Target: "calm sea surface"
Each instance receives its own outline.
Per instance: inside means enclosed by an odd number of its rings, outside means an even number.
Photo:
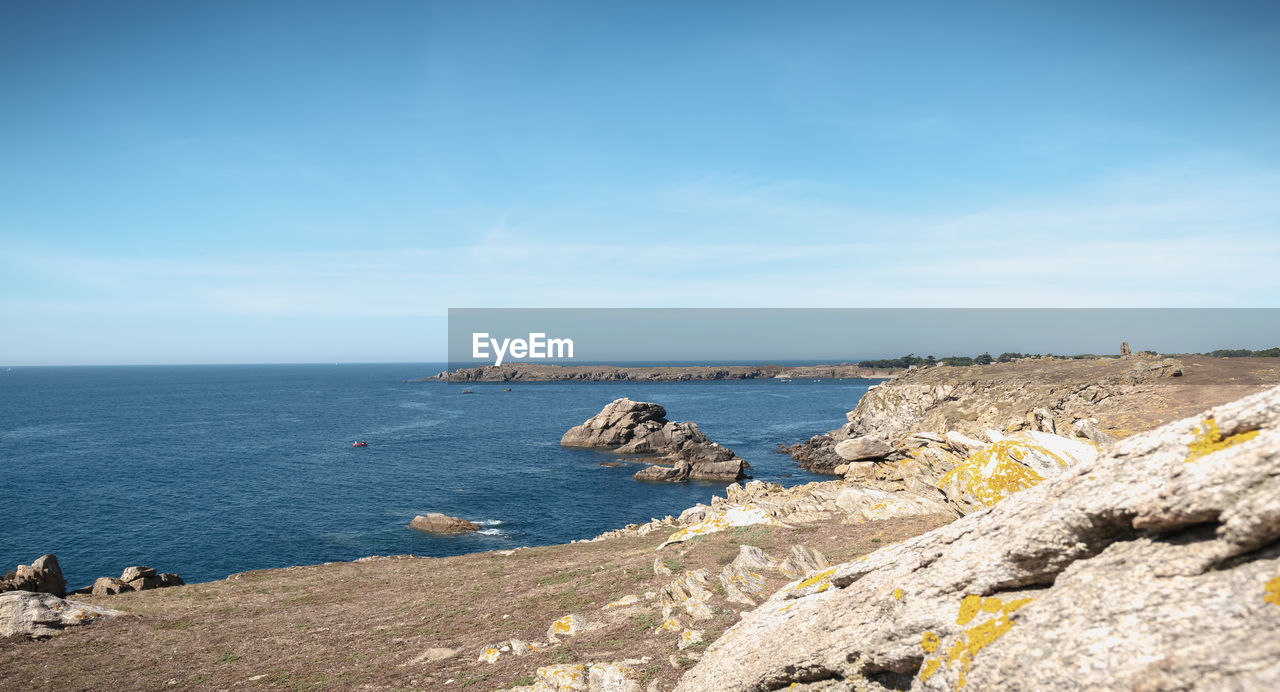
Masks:
[[[72,589],[139,563],[178,573],[188,581],[214,580],[239,571],[403,553],[435,556],[563,542],[677,512],[722,490],[723,484],[641,484],[630,477],[640,466],[602,467],[613,455],[559,447],[560,435],[620,396],[663,404],[672,420],[695,420],[710,438],[733,449],[753,465],[752,476],[789,485],[817,479],[774,450],[776,442],[793,443],[839,426],[872,381],[860,380],[657,383],[575,383],[467,384],[476,393],[462,396],[460,385],[402,382],[444,370],[443,364],[55,367],[0,369],[0,571],[56,552]],[[406,528],[412,516],[434,510],[483,523],[483,533],[440,538]],[[351,448],[356,439],[368,440],[367,448]]]

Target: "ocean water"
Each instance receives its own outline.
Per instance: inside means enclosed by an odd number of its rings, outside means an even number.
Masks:
[[[53,367],[0,369],[0,568],[6,571],[48,552],[56,553],[72,589],[137,563],[178,573],[188,581],[215,580],[240,571],[405,553],[435,556],[565,542],[678,511],[722,491],[723,483],[646,484],[631,479],[640,466],[602,467],[614,454],[559,447],[560,435],[618,397],[662,403],[672,420],[695,420],[709,437],[749,460],[755,478],[791,485],[818,479],[775,450],[776,443],[793,443],[839,426],[872,380],[470,384],[467,396],[457,384],[404,382],[443,370],[444,364],[326,365]],[[410,530],[410,518],[433,510],[467,518],[486,526],[479,534],[441,537]],[[351,448],[353,440],[367,440],[369,447]]]

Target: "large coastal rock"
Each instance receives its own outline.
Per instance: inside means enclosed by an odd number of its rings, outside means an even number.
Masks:
[[[87,624],[99,619],[121,615],[123,612],[71,601],[46,593],[36,593],[25,591],[14,591],[0,594],[0,637],[21,636],[39,639],[50,637],[68,627]]]
[[[8,573],[0,582],[0,592],[25,591],[50,594],[59,597],[66,596],[66,583],[56,556],[52,554],[47,554],[38,558],[30,565],[18,565],[14,572]]]
[[[1280,386],[1112,444],[1103,454],[950,524],[786,586],[711,644],[702,660],[681,679],[677,690],[924,690],[928,689],[1075,690],[1276,689],[1280,684]]]
[[[561,446],[609,449],[619,454],[653,455],[670,466],[653,465],[636,473],[636,479],[655,481],[712,480],[717,481],[735,481],[745,476],[746,463],[731,450],[709,440],[694,422],[668,422],[664,407],[658,404],[621,398],[610,403],[598,414],[566,432],[561,441]]]
[[[1122,425],[1136,409],[1151,408],[1171,382],[1180,382],[1183,364],[1177,360],[1135,357],[1127,359],[1050,360],[963,367],[928,367],[904,373],[888,382],[871,387],[848,415],[845,426],[785,449],[802,467],[816,473],[836,474],[836,469],[848,461],[855,446],[846,441],[861,441],[858,447],[878,447],[875,458],[894,460],[904,458],[910,436],[922,433],[963,435],[969,438],[984,438],[992,430],[1005,434],[1027,429],[1050,433],[1061,431],[1102,444],[1110,441],[1112,436],[1099,429],[1096,417],[1101,413]]]
[[[440,513],[430,513],[425,516],[421,515],[415,516],[408,525],[412,528],[421,531],[440,534],[455,534],[473,532],[482,529],[479,525],[464,519],[453,517]]]
[[[846,461],[855,461],[871,459],[880,459],[888,457],[894,450],[888,443],[877,437],[868,435],[847,440],[840,442],[834,446],[834,451],[837,456]]]

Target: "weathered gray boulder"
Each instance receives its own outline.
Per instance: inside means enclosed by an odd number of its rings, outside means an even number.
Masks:
[[[1083,418],[1074,422],[1072,426],[1072,434],[1078,437],[1087,439],[1099,445],[1107,445],[1114,441],[1113,437],[1101,431],[1097,425],[1097,419],[1089,418]]]
[[[38,558],[30,565],[18,565],[14,572],[5,575],[4,579],[0,579],[0,592],[19,591],[26,591],[51,594],[63,598],[66,594],[66,582],[55,554],[47,554]]]
[[[94,596],[104,596],[115,595],[135,590],[129,584],[117,578],[109,577],[100,577],[93,583],[90,593]]]
[[[610,403],[598,414],[565,433],[561,441],[561,446],[603,448],[619,454],[653,455],[658,463],[635,474],[636,480],[673,482],[691,479],[731,482],[745,477],[746,463],[729,449],[709,440],[694,422],[667,422],[665,409],[659,404],[621,398]]]
[[[1114,443],[1103,454],[943,527],[784,587],[719,638],[679,683],[678,690],[868,689],[1076,690],[1275,689],[1280,685],[1280,387]]]
[[[172,573],[162,573],[158,574],[156,569],[145,566],[130,566],[123,570],[120,578],[104,577],[98,578],[90,588],[77,591],[76,593],[88,593],[95,596],[117,595],[121,593],[184,585],[184,582],[179,575]]]
[[[120,577],[120,581],[131,582],[140,579],[150,577],[155,577],[157,573],[155,569],[147,566],[132,566],[124,569]]]
[[[480,530],[480,526],[467,520],[438,513],[430,513],[425,516],[421,515],[415,516],[408,525],[414,529],[430,533],[445,534],[454,534],[472,532]]]
[[[1007,433],[1029,428],[1043,432],[1064,431],[1068,422],[1084,417],[1124,418],[1147,403],[1151,394],[1182,371],[1179,361],[1136,357],[1132,359],[1105,359],[1094,361],[1047,361],[1036,364],[999,363],[986,366],[922,368],[905,372],[886,383],[870,388],[847,417],[845,426],[783,448],[804,468],[817,473],[832,473],[842,462],[834,447],[844,440],[874,435],[900,450],[916,446],[911,440],[916,434],[953,431],[972,438],[992,430]]]
[[[839,457],[847,461],[860,461],[870,459],[878,459],[886,457],[893,452],[893,448],[885,441],[877,437],[869,435],[842,441],[835,445],[834,450]]]
[[[622,397],[606,405],[602,411],[581,424],[572,428],[562,436],[561,445],[569,447],[613,447],[625,444],[633,440],[637,435],[637,427],[646,422],[654,422],[660,427],[665,421],[666,409],[659,404],[646,402],[635,402]],[[652,428],[642,428],[646,435]]]
[[[745,462],[741,458],[735,457],[730,459],[719,461],[709,461],[691,464],[688,478],[694,480],[701,480],[731,482],[745,477]]]
[[[14,591],[0,594],[0,637],[23,636],[39,639],[53,636],[66,627],[87,624],[99,619],[124,614],[117,611],[65,600],[51,594],[22,591]]]
[[[1032,410],[1028,413],[1027,418],[1028,422],[1032,429],[1042,432],[1051,433],[1056,433],[1056,423],[1052,413],[1045,408],[1041,407]]]
[[[641,481],[658,482],[674,482],[684,480],[688,478],[692,464],[687,461],[680,461],[671,466],[651,465],[635,473],[634,478]]]
[[[126,582],[129,587],[136,591],[141,591],[154,589],[161,587],[161,580],[156,576],[150,576],[146,577],[140,577]]]

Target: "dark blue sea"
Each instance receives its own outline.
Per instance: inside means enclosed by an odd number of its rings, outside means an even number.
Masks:
[[[839,426],[872,380],[468,384],[469,396],[456,384],[405,382],[444,370],[444,364],[332,365],[18,367],[0,371],[0,569],[8,571],[45,553],[56,553],[72,589],[139,563],[179,574],[188,581],[216,580],[239,571],[353,559],[378,554],[445,555],[565,542],[680,511],[721,491],[722,484],[644,484],[631,479],[638,466],[602,467],[615,456],[591,450],[562,449],[560,435],[618,397],[659,402],[672,420],[695,420],[711,439],[728,446],[751,463],[753,477],[790,485],[817,479],[774,450],[778,442],[790,444]],[[485,525],[481,533],[442,538],[410,530],[411,517],[433,511],[461,516]],[[369,447],[352,449],[353,440],[367,440]]]

